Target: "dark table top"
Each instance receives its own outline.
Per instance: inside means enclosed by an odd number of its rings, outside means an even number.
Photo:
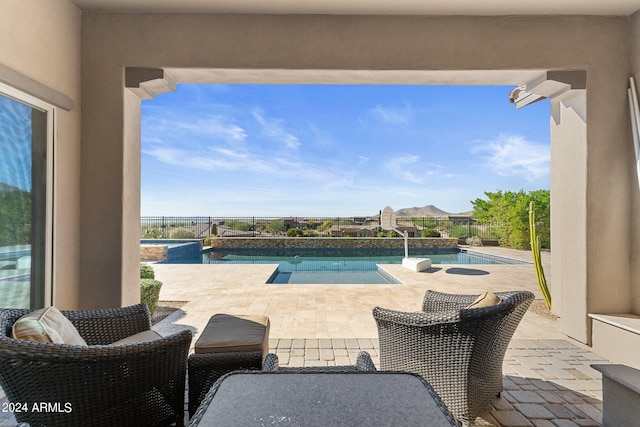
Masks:
[[[323,426],[456,426],[455,422],[431,387],[419,376],[407,373],[379,372],[276,372],[233,372],[223,377],[214,385],[202,404],[206,412],[195,415],[192,425],[205,426],[297,426],[304,427]]]

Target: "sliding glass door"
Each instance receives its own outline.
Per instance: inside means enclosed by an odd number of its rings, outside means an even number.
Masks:
[[[51,304],[51,253],[52,231],[51,226],[52,164],[53,108],[35,99],[4,86],[0,86],[0,307],[37,308]]]

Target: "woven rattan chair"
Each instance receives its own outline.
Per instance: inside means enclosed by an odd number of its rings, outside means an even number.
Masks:
[[[273,353],[268,353],[265,358],[262,368],[262,371],[267,372],[279,371],[284,372],[303,372],[307,371],[324,372],[341,372],[358,371],[375,372],[377,370],[368,352],[362,351],[358,355],[355,365],[322,366],[315,367],[279,367],[279,360],[277,355]]]
[[[507,347],[518,325],[534,298],[533,293],[526,291],[502,292],[495,293],[501,300],[498,304],[484,308],[464,309],[476,299],[477,295],[458,295],[427,291],[424,299],[422,312],[410,313],[389,310],[378,307],[374,308],[373,313],[378,329],[380,345],[380,366],[382,370],[401,370],[419,374],[431,384],[458,421],[468,424],[486,410],[492,399],[503,390],[502,365]]]
[[[150,317],[146,303],[123,308],[85,311],[63,311],[87,343],[88,347],[82,346],[28,341],[11,338],[11,329],[16,320],[31,311],[23,309],[0,309],[0,383],[10,402],[28,405],[13,413],[19,422],[26,422],[33,426],[129,426],[184,425],[184,399],[187,357],[192,335],[188,330],[149,342],[115,345],[108,344],[151,328]],[[44,411],[34,411],[32,405],[51,404]]]

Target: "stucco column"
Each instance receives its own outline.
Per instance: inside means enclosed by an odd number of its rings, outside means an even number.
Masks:
[[[583,342],[587,341],[586,327],[587,299],[587,197],[586,181],[587,171],[587,128],[584,114],[586,105],[586,93],[582,89],[561,100],[551,101],[551,113],[550,124],[552,160],[551,171],[551,179],[552,279],[551,293],[552,297],[552,310],[560,316],[561,327],[564,333]]]

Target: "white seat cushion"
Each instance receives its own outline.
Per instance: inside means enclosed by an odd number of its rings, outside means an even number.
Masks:
[[[61,344],[81,345],[86,346],[86,342],[80,335],[75,327],[59,310],[52,306],[33,311],[23,316],[15,322],[12,328],[12,332],[13,338],[27,340],[42,342],[49,342]]]

